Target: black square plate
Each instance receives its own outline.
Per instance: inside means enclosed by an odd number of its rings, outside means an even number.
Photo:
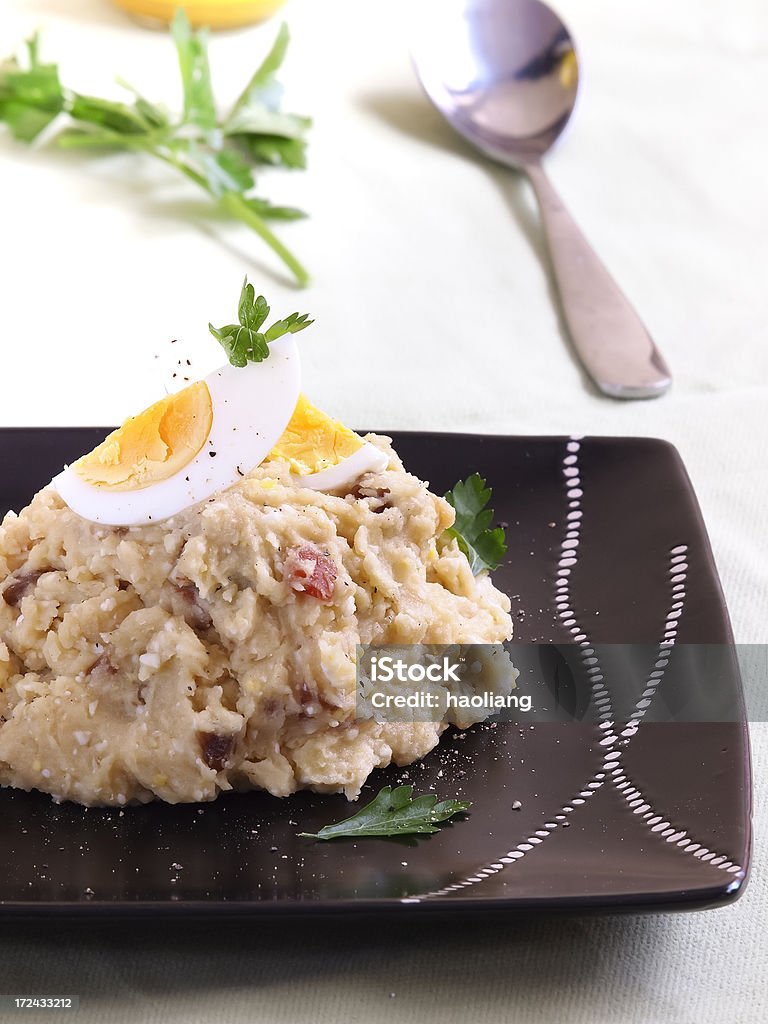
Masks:
[[[394,911],[401,915],[440,911],[705,908],[734,898],[744,886],[750,849],[750,776],[747,728],[741,713],[729,721],[642,722],[629,743],[605,744],[611,697],[609,676],[585,664],[584,695],[596,713],[579,721],[484,725],[462,734],[451,732],[425,761],[407,769],[376,772],[363,792],[363,802],[385,784],[403,781],[472,801],[471,816],[422,841],[374,839],[319,844],[296,835],[349,815],[346,799],[303,793],[282,801],[263,793],[232,794],[204,806],[154,804],[121,811],[55,804],[43,794],[0,791],[0,915],[192,913],[198,915]],[[494,580],[512,599],[518,641],[579,645],[629,643],[655,645],[729,644],[733,638],[699,507],[675,449],[658,440],[614,438],[585,439],[394,433],[395,444],[407,467],[442,493],[458,479],[478,470],[493,488],[496,518],[506,522],[510,554]],[[95,428],[15,429],[0,430],[0,512],[23,506],[63,463],[94,446],[106,432]],[[698,686],[695,666],[664,679],[664,663],[651,688]],[[737,670],[722,685],[732,687],[731,704],[742,707]]]

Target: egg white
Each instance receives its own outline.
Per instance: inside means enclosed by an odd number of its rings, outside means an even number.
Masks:
[[[270,344],[270,356],[262,362],[241,368],[227,364],[204,378],[210,394],[213,413],[211,430],[200,452],[173,476],[132,491],[112,491],[87,483],[70,466],[52,480],[60,496],[73,511],[91,522],[116,526],[135,526],[164,520],[230,486],[264,460],[288,426],[299,397],[301,374],[300,358],[294,337],[287,336]]]
[[[297,476],[297,485],[324,492],[339,491],[352,485],[364,474],[370,472],[381,472],[387,467],[389,459],[387,455],[370,442],[365,442],[363,446],[338,464],[311,474]]]

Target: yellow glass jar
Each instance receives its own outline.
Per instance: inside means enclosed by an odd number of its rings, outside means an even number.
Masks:
[[[139,17],[164,22],[170,22],[179,7],[183,7],[193,27],[207,26],[213,28],[232,28],[261,21],[270,17],[286,0],[114,0],[117,6],[130,13]]]

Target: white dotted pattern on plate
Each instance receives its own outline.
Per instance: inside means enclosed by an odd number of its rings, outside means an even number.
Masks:
[[[577,565],[583,515],[583,489],[579,461],[582,438],[574,435],[568,441],[562,467],[567,499],[566,531],[561,543],[555,583],[555,607],[562,626],[580,647],[580,656],[590,682],[591,698],[598,715],[598,746],[602,749],[601,767],[574,797],[538,829],[498,858],[457,881],[437,890],[401,898],[402,903],[419,903],[425,900],[448,896],[481,883],[519,861],[543,842],[607,782],[618,790],[634,813],[641,816],[652,834],[698,859],[740,878],[744,876],[744,868],[691,839],[686,830],[675,826],[654,808],[627,776],[620,761],[648,710],[664,676],[677,637],[679,621],[685,608],[688,546],[684,544],[674,547],[669,554],[669,571],[672,601],[665,620],[663,636],[658,646],[657,659],[626,726],[618,737],[614,730],[612,700],[598,657],[585,631],[577,621],[571,594],[571,576]],[[620,741],[623,749],[616,749]]]

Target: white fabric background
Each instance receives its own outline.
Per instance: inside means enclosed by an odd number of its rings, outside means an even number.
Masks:
[[[202,374],[220,361],[205,324],[229,318],[245,269],[277,310],[305,308],[319,321],[303,342],[306,391],[352,425],[528,433],[644,434],[667,438],[679,447],[698,492],[740,642],[768,640],[768,553],[766,549],[768,348],[766,136],[768,84],[768,14],[762,0],[649,0],[638,6],[603,0],[559,0],[580,47],[584,78],[582,101],[567,138],[548,162],[552,178],[596,247],[646,320],[677,376],[674,390],[659,402],[616,404],[593,394],[564,345],[542,256],[542,241],[528,189],[520,177],[476,159],[433,114],[415,83],[407,55],[407,1],[291,0],[285,11],[294,35],[285,77],[291,107],[316,116],[308,173],[264,175],[265,194],[306,205],[312,218],[282,231],[313,271],[313,286],[298,294],[257,238],[211,217],[192,188],[129,156],[90,158],[15,147],[3,132],[0,203],[2,320],[0,424],[112,423],[155,399],[168,384],[174,336]],[[343,926],[81,927],[0,924],[0,992],[66,989],[84,996],[79,1021],[427,1021],[752,1024],[768,1015],[765,855],[760,844],[768,754],[765,728],[753,729],[758,844],[750,887],[735,907],[689,916],[491,923],[459,929]],[[167,38],[134,25],[102,0],[4,0],[0,12],[3,49],[42,24],[46,49],[72,85],[100,92],[117,71],[155,98],[176,96],[176,72]],[[232,99],[274,32],[274,24],[214,38],[212,62],[220,96]]]

